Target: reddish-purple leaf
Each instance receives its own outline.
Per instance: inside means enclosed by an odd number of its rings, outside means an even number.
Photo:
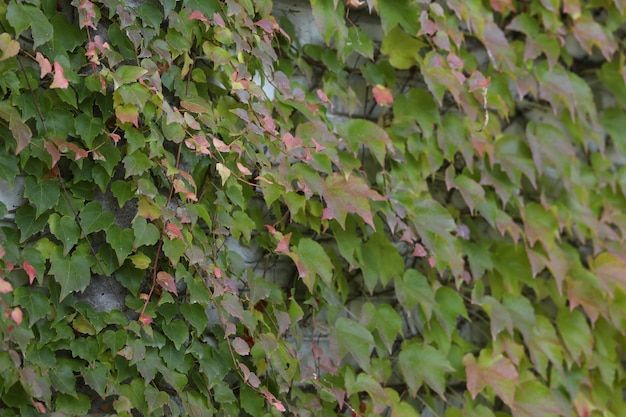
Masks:
[[[189,19],[192,20],[199,20],[203,22],[208,23],[209,21],[200,10],[195,10],[189,15]]]
[[[174,278],[172,275],[164,271],[159,271],[157,274],[157,283],[169,292],[177,296],[178,294]]]
[[[276,248],[276,252],[280,253],[284,253],[286,254],[290,253],[289,244],[292,233],[289,233],[283,237],[278,243]]]
[[[19,154],[25,147],[29,145],[32,137],[32,133],[28,125],[25,124],[16,112],[10,115],[9,124],[9,128],[13,136],[16,140],[17,144],[16,149],[16,154]]]
[[[240,337],[237,337],[232,340],[231,344],[236,353],[242,356],[247,356],[250,352],[250,348],[248,344],[244,339]]]

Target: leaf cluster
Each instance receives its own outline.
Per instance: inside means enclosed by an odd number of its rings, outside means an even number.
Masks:
[[[11,0],[0,5],[0,180],[23,189],[23,202],[16,208],[0,206],[5,222],[0,229],[0,407],[5,415],[83,415],[102,411],[113,415],[296,415],[417,416],[425,412],[445,416],[618,416],[623,414],[626,271],[623,173],[626,150],[622,138],[626,93],[622,48],[623,4],[618,1],[449,1],[443,2],[313,0],[302,9],[279,9],[273,0],[33,1]],[[325,45],[303,45],[288,13],[309,12]]]

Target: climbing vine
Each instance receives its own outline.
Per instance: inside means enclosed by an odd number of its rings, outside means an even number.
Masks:
[[[206,415],[501,416],[619,416],[624,414],[625,254],[624,140],[626,96],[623,43],[624,5],[622,1],[492,1],[318,0],[281,7],[273,0],[30,0],[10,0],[0,4],[0,179],[21,193],[20,204],[0,203],[0,336],[0,407],[4,415]],[[320,33],[319,43],[303,44],[296,14],[309,12]]]

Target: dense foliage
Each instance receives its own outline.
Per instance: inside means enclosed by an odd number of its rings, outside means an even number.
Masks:
[[[5,317],[0,322],[0,407],[3,415],[84,415],[89,412],[130,415],[308,415],[489,417],[626,416],[624,355],[626,325],[625,174],[626,92],[623,43],[626,4],[620,0],[453,0],[434,2],[411,0],[311,0],[312,14],[326,45],[302,45],[288,14],[272,16],[273,0],[73,0],[11,0],[0,3],[0,179],[24,186],[24,204],[11,213],[0,203],[0,214],[15,218],[0,230],[0,300]],[[115,308],[100,308],[81,292],[97,286],[119,298]]]

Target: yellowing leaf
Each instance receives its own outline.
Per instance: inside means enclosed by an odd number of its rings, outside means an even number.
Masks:
[[[19,53],[20,47],[19,43],[11,38],[11,36],[7,33],[2,33],[0,36],[0,51],[2,51],[2,55],[0,58],[0,62],[15,56]]]

